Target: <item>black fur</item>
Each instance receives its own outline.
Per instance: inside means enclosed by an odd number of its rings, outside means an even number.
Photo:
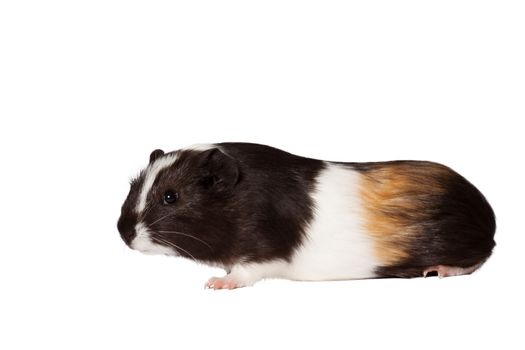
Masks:
[[[142,172],[138,177],[132,180],[130,184],[130,191],[125,201],[122,206],[121,215],[118,221],[117,226],[121,236],[125,243],[129,245],[135,236],[135,226],[139,219],[137,214],[133,210],[136,204],[138,197],[140,189],[142,186],[144,177]]]
[[[300,246],[306,226],[313,216],[312,200],[309,195],[314,188],[316,176],[323,167],[323,162],[297,156],[263,145],[237,143],[218,144],[221,150],[215,149],[202,152],[188,150],[179,152],[178,160],[170,167],[160,172],[147,199],[148,203],[144,217],[140,218],[132,213],[144,174],[133,183],[128,198],[124,204],[118,226],[126,243],[130,243],[135,233],[130,233],[139,219],[151,228],[153,238],[171,242],[181,248],[177,253],[204,261],[229,266],[239,261],[256,262],[277,259],[289,260],[295,248]],[[174,205],[163,205],[162,196],[166,190],[176,191],[180,196]],[[172,231],[183,233],[164,233]],[[191,235],[200,239],[192,238],[186,235]]]

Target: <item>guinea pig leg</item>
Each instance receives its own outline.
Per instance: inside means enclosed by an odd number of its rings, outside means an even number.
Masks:
[[[282,275],[283,268],[285,268],[285,263],[280,261],[274,261],[276,262],[256,263],[242,264],[234,265],[229,273],[223,277],[213,277],[208,280],[205,285],[205,289],[233,289],[252,285],[263,278],[272,277],[278,277]]]
[[[208,280],[205,285],[205,289],[212,289],[216,290],[221,289],[233,289],[251,285],[261,278],[253,274],[247,269],[243,267],[239,266],[234,266],[231,270],[226,276],[222,277],[213,277]]]
[[[432,266],[428,268],[423,271],[423,277],[427,277],[428,274],[432,272],[437,272],[439,278],[471,274],[474,271],[481,266],[482,263],[469,267],[465,267],[467,268],[453,266],[441,265]]]

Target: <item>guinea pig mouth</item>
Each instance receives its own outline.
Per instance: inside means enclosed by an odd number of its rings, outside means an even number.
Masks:
[[[137,250],[143,253],[156,255],[160,254],[167,255],[178,255],[175,249],[170,246],[157,243],[156,240],[152,239],[152,233],[143,223],[139,223],[135,225],[136,236],[131,240],[129,245],[132,249]]]

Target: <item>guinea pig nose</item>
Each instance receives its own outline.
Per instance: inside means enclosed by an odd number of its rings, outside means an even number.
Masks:
[[[127,245],[131,244],[131,242],[134,237],[136,233],[134,228],[135,222],[134,218],[127,216],[122,215],[119,219],[117,225],[117,227],[120,233],[121,237]]]

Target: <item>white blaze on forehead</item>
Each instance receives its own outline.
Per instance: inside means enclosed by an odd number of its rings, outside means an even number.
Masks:
[[[177,153],[171,153],[173,154],[168,154],[156,160],[151,164],[147,167],[144,181],[140,192],[135,210],[136,213],[139,214],[143,211],[146,205],[147,196],[152,187],[155,180],[160,171],[174,164],[177,158]]]

